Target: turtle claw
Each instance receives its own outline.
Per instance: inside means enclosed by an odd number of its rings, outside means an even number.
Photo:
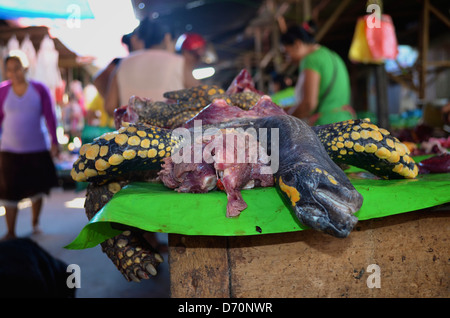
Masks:
[[[133,281],[136,282],[140,282],[140,278],[139,280],[134,274],[129,274],[129,278]]]
[[[127,230],[121,234],[113,238],[108,239],[107,241],[101,244],[103,250],[129,282],[130,281],[139,282],[143,279],[148,279],[153,276],[157,275],[157,266],[164,261],[161,255],[144,239],[140,233]]]
[[[141,279],[149,279],[149,277],[147,273],[140,269],[137,272],[138,277]]]
[[[152,276],[156,276],[157,275],[157,271],[155,267],[154,267],[152,263],[147,263],[147,266],[146,264],[145,268]]]

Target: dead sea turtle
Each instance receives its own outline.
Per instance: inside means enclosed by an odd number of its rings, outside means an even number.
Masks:
[[[355,189],[344,172],[336,163],[346,163],[365,169],[382,178],[415,178],[418,170],[406,147],[387,131],[366,120],[352,120],[324,126],[310,127],[302,121],[286,114],[266,96],[259,96],[259,100],[246,110],[230,104],[230,99],[216,96],[190,120],[184,126],[193,137],[195,120],[202,120],[202,130],[213,128],[225,133],[231,130],[265,129],[267,135],[257,136],[258,142],[266,141],[265,150],[271,154],[277,146],[279,154],[278,169],[268,176],[259,172],[268,164],[260,161],[220,165],[203,161],[192,163],[174,163],[171,158],[182,151],[190,151],[183,142],[187,137],[172,134],[172,129],[149,125],[142,117],[134,123],[125,123],[115,132],[104,134],[80,149],[80,156],[74,164],[71,174],[74,180],[89,182],[86,201],[86,213],[90,219],[125,185],[132,181],[154,179],[158,173],[161,180],[169,187],[186,192],[205,192],[213,190],[221,183],[228,197],[227,216],[236,216],[247,207],[240,196],[240,190],[249,186],[267,186],[276,185],[300,222],[314,229],[339,237],[347,237],[358,220],[354,215],[362,205],[363,198]],[[156,248],[145,239],[146,233],[139,229],[124,228],[124,233],[101,244],[103,250],[128,280],[138,281],[156,274],[156,268],[163,260]],[[188,101],[190,94],[196,96],[204,88],[167,93],[172,98],[178,98],[182,101]],[[274,130],[279,132],[275,146],[271,135]],[[204,150],[213,138],[201,141]],[[162,122],[170,116],[163,115]]]

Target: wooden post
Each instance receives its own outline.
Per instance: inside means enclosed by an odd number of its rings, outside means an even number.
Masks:
[[[384,128],[388,130],[390,129],[389,124],[389,114],[387,92],[387,76],[384,63],[383,64],[374,66],[375,70],[376,91],[377,99],[376,97],[377,108],[376,113],[378,121],[378,126]]]
[[[257,69],[256,84],[258,89],[264,92],[263,71],[260,64],[262,56],[262,32],[261,27],[257,26],[254,28],[255,50],[255,56]]]
[[[311,4],[310,0],[303,0],[303,21],[307,21],[307,20],[311,19]]]
[[[429,40],[429,0],[423,0],[422,23],[422,28],[421,38],[420,67],[419,90],[419,99],[425,99],[426,95],[426,85],[427,67],[427,63]]]
[[[428,2],[428,8],[430,11],[431,12],[445,24],[450,28],[450,19],[448,19],[445,15],[441,13],[438,9]]]
[[[352,0],[343,0],[336,9],[323,26],[318,32],[315,38],[316,41],[319,42],[332,26],[336,21],[343,11],[348,5],[351,1]]]

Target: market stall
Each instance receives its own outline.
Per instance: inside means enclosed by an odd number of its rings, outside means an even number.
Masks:
[[[353,58],[369,47],[365,4],[358,1],[268,1],[247,1],[238,24],[217,23],[217,15],[208,13],[207,17],[225,28],[212,29],[203,12],[213,7],[227,22],[241,4],[233,3],[231,14],[223,14],[223,2],[198,1],[187,4],[181,1],[135,1],[135,10],[142,15],[169,22],[178,30],[204,31],[208,40],[216,46],[220,62],[216,65],[217,75],[192,88],[165,92],[163,101],[147,99],[143,96],[131,97],[128,105],[120,105],[115,112],[116,129],[85,140],[70,165],[70,179],[87,187],[85,209],[88,220],[66,249],[85,249],[99,246],[128,281],[138,282],[156,275],[162,262],[170,264],[170,291],[172,297],[240,298],[369,297],[448,297],[449,283],[450,178],[449,131],[441,110],[445,103],[430,103],[432,107],[426,108],[427,87],[435,91],[434,102],[442,90],[439,85],[427,85],[426,76],[428,65],[446,68],[446,62],[428,61],[428,35],[421,35],[419,63],[398,70],[400,74],[386,72],[387,54],[367,60]],[[304,21],[313,16],[320,22],[317,40],[336,49],[339,55],[347,57],[359,118],[315,127],[287,114],[285,108],[269,96],[272,71],[294,74],[299,69],[280,61],[279,36],[287,20],[298,20],[300,11]],[[244,162],[206,162],[225,148],[224,144],[208,147],[229,129],[244,135],[244,143],[231,150],[244,149]],[[383,7],[391,37],[403,41],[411,32],[399,12],[405,9],[391,3]],[[415,93],[407,113],[413,117],[396,116],[388,95],[393,82]],[[418,6],[426,9],[421,22],[427,32],[437,28],[428,19],[431,12],[440,22],[449,23],[430,0],[409,7],[404,16],[418,16]],[[159,246],[147,238],[153,233],[168,234],[168,259],[163,259]],[[200,144],[200,161],[175,162],[184,154],[195,157],[196,148],[187,141]],[[365,43],[351,47],[359,29]],[[278,166],[269,173],[261,172],[275,161]],[[195,119],[203,120],[206,126],[196,130]],[[400,19],[402,23],[396,34],[392,26]],[[256,161],[245,161],[254,153],[259,154]],[[377,50],[383,43],[377,42],[370,47]],[[420,76],[419,82],[413,82],[417,71]],[[187,24],[195,16],[198,24]],[[396,44],[389,48],[397,54]]]
[[[144,102],[138,98],[119,110],[124,124],[116,133],[103,135],[82,149],[72,171],[74,180],[89,183],[86,207],[89,222],[66,249],[83,249],[99,245],[127,280],[138,281],[157,275],[158,264],[163,261],[158,252],[145,248],[144,233],[168,232],[171,297],[445,297],[448,290],[448,272],[447,267],[450,189],[447,135],[442,125],[433,129],[436,137],[434,151],[424,151],[434,147],[426,145],[427,140],[405,139],[404,126],[396,126],[390,131],[386,73],[383,55],[368,62],[375,65],[377,108],[375,123],[361,119],[314,130],[332,159],[341,165],[346,158],[349,164],[342,179],[321,165],[329,160],[314,151],[315,147],[292,136],[311,134],[306,127],[291,135],[293,124],[287,125],[281,119],[276,125],[292,144],[286,156],[296,158],[294,162],[282,163],[282,169],[294,170],[294,177],[275,172],[273,186],[240,190],[245,207],[235,214],[233,207],[236,193],[227,187],[226,173],[216,167],[215,177],[203,179],[202,187],[215,179],[208,191],[191,186],[200,179],[191,171],[202,171],[208,175],[204,166],[173,168],[170,159],[178,145],[170,136],[173,128],[189,127],[190,118],[212,120],[214,125],[225,128],[230,113],[236,118],[253,118],[236,125],[267,128],[272,119],[259,121],[260,114],[255,110],[270,103],[259,89],[265,89],[264,70],[277,55],[273,45],[263,50],[264,44],[275,43],[267,40],[267,33],[277,38],[272,26],[287,11],[283,3],[268,1],[246,31],[256,36],[254,51],[243,53],[257,59],[257,64],[250,63],[256,80],[241,73],[220,93],[225,102],[213,99],[221,88],[206,86],[180,92],[167,92],[165,103]],[[347,232],[336,228],[336,219],[348,225],[346,217],[338,212],[340,204],[330,204],[329,199],[340,201],[345,195],[335,186],[329,195],[322,195],[321,188],[326,183],[343,184],[346,177],[362,199],[362,206],[356,196],[345,203],[358,220]],[[345,1],[335,6],[319,32],[320,38],[330,43],[334,40],[326,35],[352,1]],[[307,174],[298,166],[310,162],[294,149],[300,147],[319,160],[319,166],[311,166],[311,172],[321,175]],[[128,174],[133,169],[153,170],[160,170],[158,179],[144,180]],[[236,101],[234,94],[250,91],[259,95],[249,107]],[[351,36],[347,36],[350,45],[344,46],[346,53],[361,53],[359,48],[350,48]],[[271,107],[262,117],[283,115]],[[325,205],[330,213],[325,217],[319,212]],[[353,10],[363,16],[359,6],[353,5]],[[387,18],[389,28],[393,37],[392,21]],[[381,44],[372,43],[372,48],[378,49]],[[247,113],[243,114],[234,107],[239,107]],[[171,176],[171,168],[179,173]],[[239,179],[244,173],[233,175]]]

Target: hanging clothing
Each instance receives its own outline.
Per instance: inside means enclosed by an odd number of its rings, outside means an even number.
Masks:
[[[37,60],[36,54],[37,54],[33,44],[30,39],[30,38],[29,34],[26,34],[26,35],[22,42],[20,47],[21,51],[23,51],[27,57],[29,63],[26,76],[27,76],[27,79],[34,79],[34,75],[36,70],[36,58]]]
[[[34,80],[44,83],[48,87],[52,93],[53,97],[56,87],[60,86],[62,81],[61,75],[58,64],[59,56],[59,52],[55,48],[54,42],[47,34],[41,42],[40,47],[37,53],[36,68],[34,76]]]
[[[15,34],[14,35],[13,34],[9,40],[8,40],[7,45],[8,53],[7,53],[8,55],[10,51],[19,50],[20,48],[20,44]]]

